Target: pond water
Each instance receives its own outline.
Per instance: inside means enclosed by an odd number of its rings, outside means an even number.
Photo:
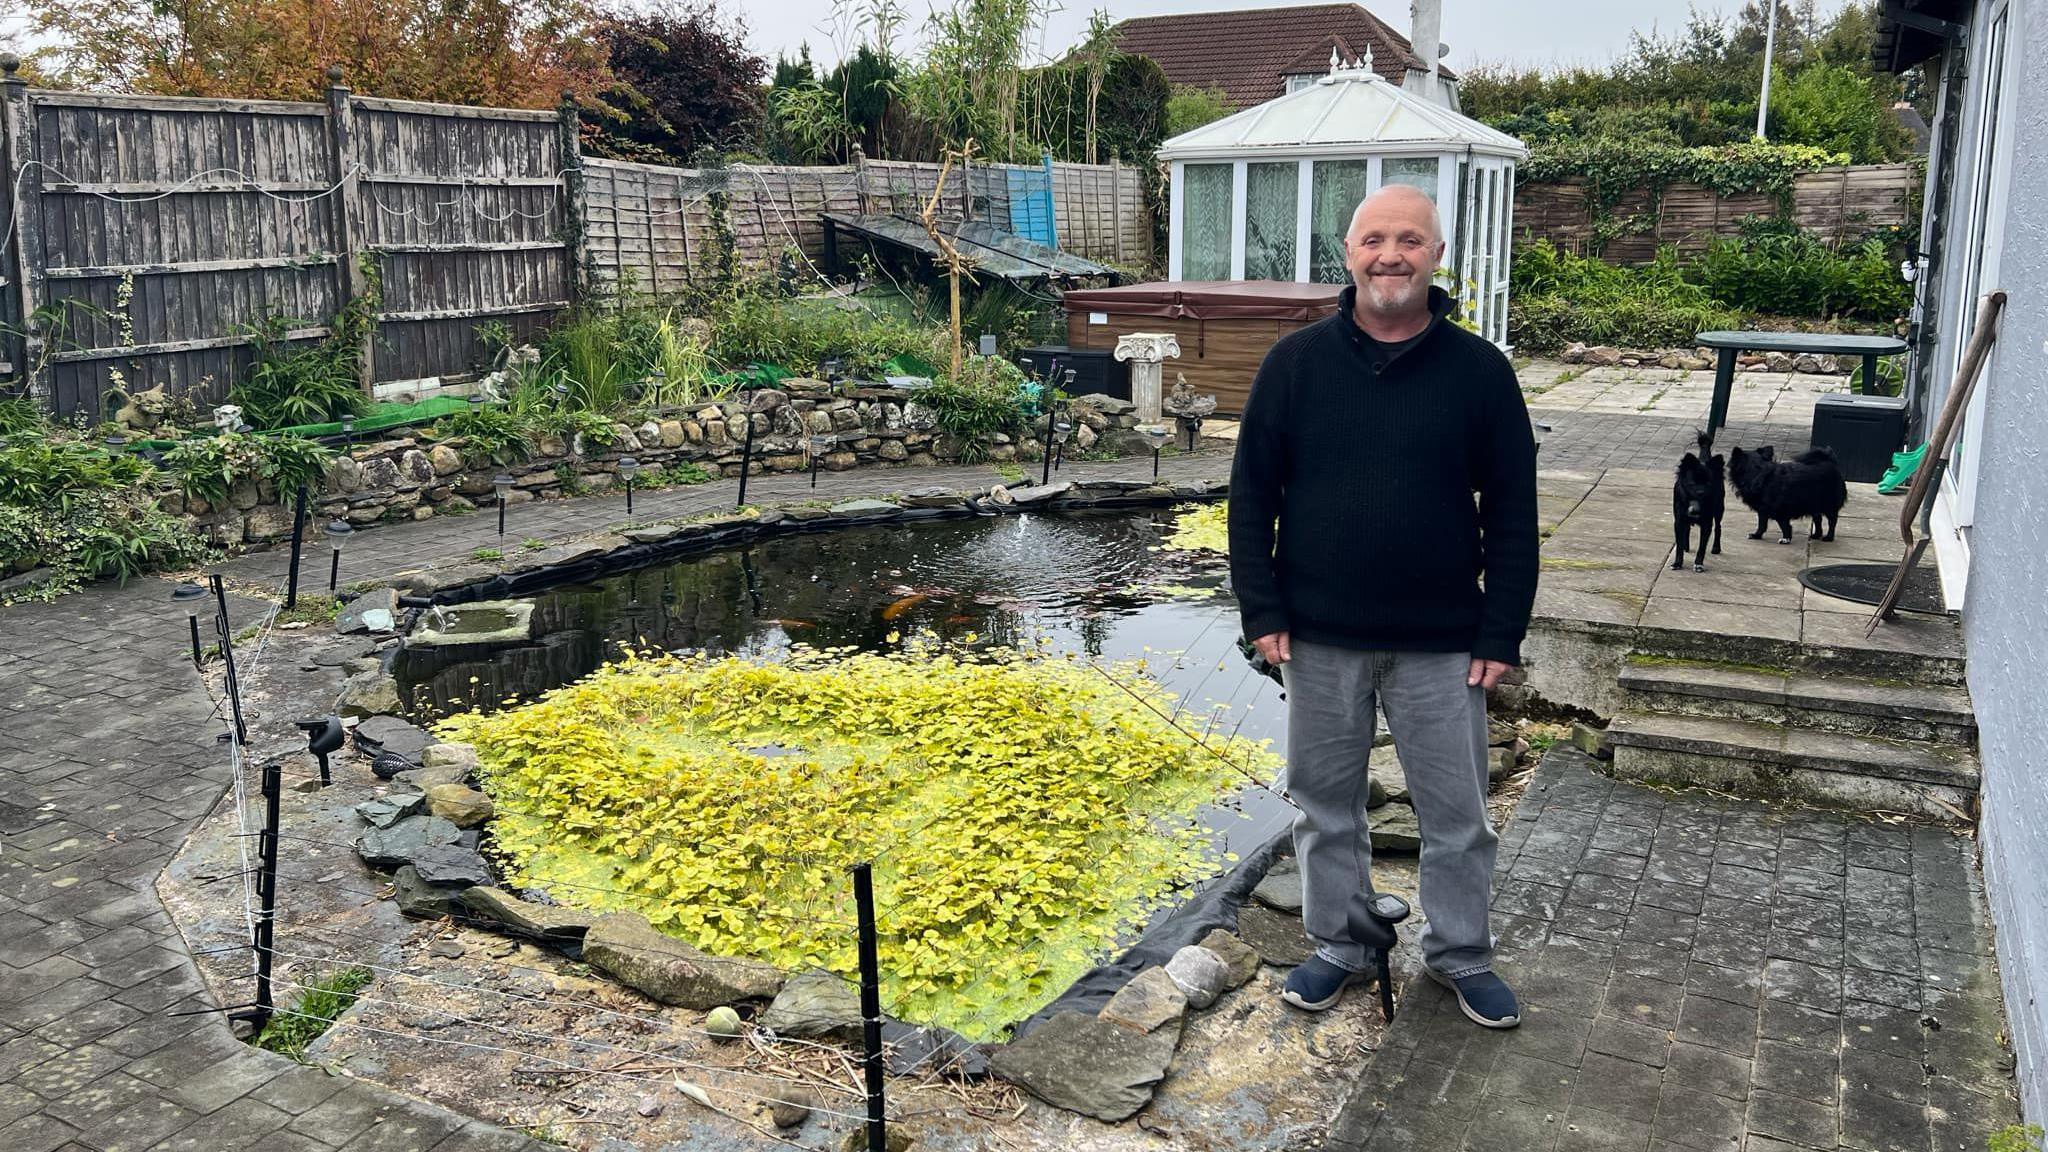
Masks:
[[[531,643],[515,647],[450,646],[404,651],[396,672],[416,716],[426,720],[477,704],[489,709],[513,694],[528,699],[582,677],[629,646],[767,657],[796,644],[890,652],[917,636],[973,646],[1043,646],[1106,661],[1144,658],[1152,675],[1182,701],[1182,725],[1198,737],[1206,726],[1280,744],[1286,712],[1276,684],[1252,673],[1236,649],[1237,606],[1226,590],[1226,563],[1214,554],[1162,550],[1176,514],[1160,511],[1065,515],[1027,514],[775,537],[749,546],[551,589],[535,597]],[[1247,853],[1287,827],[1292,810],[1265,790],[1248,786],[1202,815],[1217,832],[1213,851]]]

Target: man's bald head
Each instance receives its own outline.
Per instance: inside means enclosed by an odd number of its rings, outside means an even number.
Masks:
[[[1357,236],[1363,223],[1371,216],[1374,220],[1387,219],[1426,224],[1427,234],[1432,241],[1441,243],[1443,236],[1440,216],[1434,202],[1426,193],[1411,185],[1398,183],[1384,186],[1361,201],[1355,210],[1346,238]]]
[[[1401,183],[1383,187],[1359,203],[1345,238],[1346,266],[1358,288],[1355,306],[1363,317],[1375,317],[1399,326],[1428,317],[1429,284],[1444,253],[1441,222],[1434,203],[1420,190]]]

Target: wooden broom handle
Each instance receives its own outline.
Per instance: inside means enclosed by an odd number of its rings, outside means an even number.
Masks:
[[[1941,470],[1934,465],[1947,459],[1951,440],[1974,390],[1977,377],[1995,339],[1998,315],[2006,301],[2006,292],[1995,290],[1981,297],[1972,336],[1933,433],[1927,443],[1926,454],[1914,476],[1901,509],[1900,526],[1902,539],[1909,547],[1916,539],[1913,526],[1920,508],[1931,494],[1930,487]]]

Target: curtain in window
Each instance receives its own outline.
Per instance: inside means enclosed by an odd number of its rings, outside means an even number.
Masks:
[[[1343,241],[1353,213],[1367,191],[1370,162],[1363,160],[1314,161],[1311,180],[1312,190],[1310,253],[1310,280],[1317,283],[1340,284],[1350,280],[1345,267]]]
[[[1187,280],[1221,280],[1230,279],[1232,215],[1232,166],[1228,164],[1189,164],[1183,170],[1182,277]]]
[[[1297,238],[1298,164],[1289,163],[1253,163],[1247,165],[1247,186],[1245,279],[1293,281],[1295,277]]]
[[[1406,184],[1424,192],[1434,203],[1438,196],[1438,157],[1394,157],[1385,159],[1382,166],[1382,185]]]

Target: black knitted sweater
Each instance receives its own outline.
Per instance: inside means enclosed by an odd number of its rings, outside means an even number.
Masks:
[[[1412,346],[1395,354],[1360,331],[1353,318],[1355,287],[1349,287],[1335,315],[1276,341],[1255,379],[1240,429],[1230,488],[1229,534],[1232,580],[1247,638],[1285,631],[1305,641],[1364,649],[1458,652],[1516,664],[1534,599],[1539,569],[1533,436],[1514,372],[1499,348],[1453,323],[1454,304],[1441,289],[1431,288],[1432,323]]]

